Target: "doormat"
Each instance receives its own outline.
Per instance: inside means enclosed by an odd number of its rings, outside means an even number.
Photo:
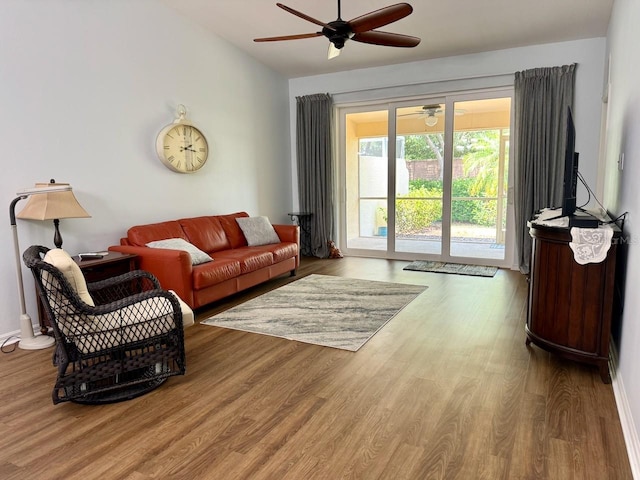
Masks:
[[[450,263],[431,261],[414,261],[402,269],[404,270],[439,273],[455,274],[472,276],[493,277],[499,269],[497,267]]]

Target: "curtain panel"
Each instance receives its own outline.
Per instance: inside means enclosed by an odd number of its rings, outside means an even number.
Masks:
[[[333,230],[333,143],[332,139],[333,115],[333,102],[330,94],[314,94],[296,98],[297,106],[296,141],[299,206],[301,211],[311,213],[310,224],[310,244],[302,246],[301,250],[303,255],[325,258],[329,255],[328,241],[332,238]]]
[[[565,136],[568,107],[573,107],[573,98],[576,64],[546,68],[538,68],[515,73],[514,89],[515,123],[515,181],[514,190],[515,196],[514,207],[519,269],[524,274],[529,274],[532,241],[528,231],[527,223],[535,212],[543,208],[561,205],[563,185],[563,170],[566,140]]]

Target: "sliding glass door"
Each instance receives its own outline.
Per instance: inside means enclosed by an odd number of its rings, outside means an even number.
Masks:
[[[508,187],[509,183],[509,138],[511,118],[511,91],[468,95],[454,95],[408,102],[389,103],[372,108],[342,109],[340,117],[342,205],[341,240],[347,254],[406,259],[431,259],[464,263],[470,262],[503,266],[509,261],[510,248]]]

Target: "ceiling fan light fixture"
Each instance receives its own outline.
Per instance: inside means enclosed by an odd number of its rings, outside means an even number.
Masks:
[[[329,60],[336,57],[340,55],[341,51],[341,49],[335,46],[333,42],[330,42],[328,52],[328,58]]]
[[[433,127],[438,123],[438,119],[436,118],[434,114],[429,114],[425,119],[425,124],[429,127]]]

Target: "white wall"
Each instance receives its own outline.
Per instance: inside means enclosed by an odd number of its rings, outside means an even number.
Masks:
[[[640,3],[636,0],[615,0],[608,36],[608,57],[610,61],[610,89],[606,138],[605,206],[617,215],[629,211],[624,230],[627,246],[626,273],[624,299],[624,309],[621,324],[614,326],[618,354],[617,373],[614,383],[631,462],[636,478],[640,478],[640,445],[637,438],[640,427],[640,328],[637,315],[640,310],[640,297],[636,291],[640,280],[640,256],[638,252],[638,240],[640,236],[640,223],[637,216],[640,211],[640,190],[637,183],[640,177],[640,57],[635,50],[640,41],[640,32],[636,24],[640,16]],[[617,163],[620,153],[624,153],[624,168],[619,172]]]
[[[100,250],[117,243],[132,225],[192,216],[240,211],[269,216],[274,222],[290,222],[286,214],[291,208],[287,80],[213,35],[152,0],[29,0],[3,0],[0,4],[0,137],[3,173],[0,177],[1,202],[7,209],[17,190],[51,178],[73,184],[75,195],[93,218],[61,220],[64,248],[71,252]],[[160,129],[173,120],[177,103],[186,105],[189,117],[208,137],[211,153],[207,166],[192,176],[173,173],[161,164],[155,153],[155,138]],[[7,230],[0,240],[0,337],[18,329],[19,310],[12,242],[7,218]],[[18,228],[22,250],[32,244],[52,245],[53,225],[19,220]],[[29,313],[36,320],[33,280],[29,271],[23,268]]]
[[[348,102],[372,99],[397,98],[484,87],[512,85],[514,72],[532,68],[557,66],[577,62],[574,111],[577,134],[576,148],[580,153],[580,169],[591,188],[595,191],[598,165],[601,102],[606,38],[593,39],[525,47],[366,69],[293,79],[289,81],[292,171],[296,172],[295,126],[296,96],[317,93],[331,93],[337,102]],[[586,192],[579,187],[579,198],[586,198]],[[344,55],[349,53],[346,49]]]

